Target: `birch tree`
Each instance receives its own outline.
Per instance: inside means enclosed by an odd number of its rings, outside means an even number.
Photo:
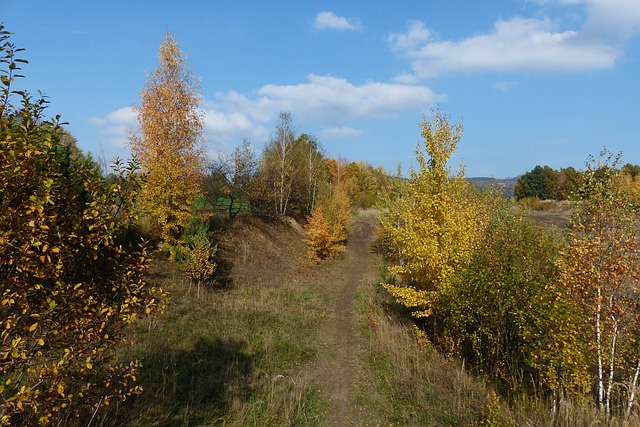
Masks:
[[[139,160],[146,177],[146,182],[141,194],[140,202],[143,209],[162,230],[162,237],[166,240],[171,241],[178,237],[180,227],[185,226],[190,216],[193,203],[200,195],[200,186],[205,158],[202,146],[203,128],[203,119],[200,111],[201,93],[196,79],[186,64],[186,55],[182,53],[176,41],[170,33],[166,33],[164,42],[160,45],[158,59],[159,64],[149,78],[141,94],[141,104],[135,107],[139,123],[139,132],[131,137],[129,143],[132,150]]]
[[[293,183],[297,170],[298,166],[295,161],[294,151],[294,147],[296,140],[292,126],[291,114],[287,112],[281,112],[278,122],[271,140],[267,145],[263,159],[268,164],[264,167],[270,171],[271,184],[274,194],[273,201],[276,215],[286,215],[293,188]]]
[[[579,197],[568,235],[569,244],[562,254],[559,264],[562,282],[575,300],[583,309],[590,333],[596,376],[596,401],[599,408],[610,415],[616,391],[615,384],[628,383],[627,401],[629,409],[633,404],[637,384],[640,350],[633,336],[638,327],[639,319],[640,288],[638,284],[640,277],[640,253],[637,208],[632,202],[627,192],[619,190],[615,183],[620,172],[616,168],[619,158],[604,151],[598,160],[591,159],[579,187]],[[620,356],[624,350],[625,357]]]
[[[402,263],[390,268],[390,272],[398,279],[400,283],[384,285],[387,289],[402,304],[413,309],[415,317],[427,317],[433,315],[433,307],[443,286],[447,285],[449,278],[456,268],[468,260],[479,236],[478,225],[482,222],[483,214],[476,207],[462,169],[453,175],[447,164],[454,152],[462,136],[462,124],[450,124],[448,117],[436,110],[431,120],[423,119],[422,128],[424,148],[418,147],[415,155],[420,169],[412,172],[404,197],[400,198],[381,222],[383,238],[390,246],[392,250],[402,254]]]

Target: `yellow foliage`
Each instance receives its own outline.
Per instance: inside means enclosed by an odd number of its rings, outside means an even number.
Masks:
[[[146,177],[146,182],[140,196],[141,207],[162,230],[162,237],[170,242],[178,237],[179,228],[186,225],[190,217],[193,204],[201,193],[200,184],[202,178],[205,159],[202,143],[203,121],[199,108],[201,97],[197,81],[186,65],[186,58],[171,35],[166,33],[165,40],[159,48],[159,67],[154,70],[141,94],[141,105],[136,107],[140,129],[140,133],[131,137],[129,143],[133,152],[139,160]]]
[[[416,156],[420,170],[411,172],[411,178],[403,194],[390,209],[389,213],[381,218],[382,239],[389,247],[388,252],[398,253],[399,262],[388,270],[399,280],[399,284],[385,286],[402,305],[415,309],[414,315],[420,317],[431,315],[431,306],[437,298],[437,293],[457,267],[470,256],[487,216],[478,207],[478,203],[469,185],[464,179],[464,173],[462,169],[452,176],[447,164],[462,136],[462,124],[451,125],[447,117],[437,110],[431,122],[425,119],[421,125],[425,148],[417,147]]]
[[[307,229],[307,237],[306,241],[309,246],[309,257],[313,262],[317,262],[322,259],[333,258],[339,257],[346,250],[346,244],[351,217],[351,202],[346,191],[341,185],[337,185],[334,189],[333,194],[318,201],[310,217],[308,218],[309,222]]]

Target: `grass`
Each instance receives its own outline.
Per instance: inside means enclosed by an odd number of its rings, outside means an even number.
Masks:
[[[112,407],[100,418],[96,417],[92,426],[324,426],[330,405],[311,384],[308,368],[317,356],[318,325],[325,323],[336,297],[335,291],[321,286],[341,261],[332,261],[312,270],[301,261],[306,251],[300,231],[286,224],[240,219],[224,226],[230,231],[218,233],[222,279],[217,287],[211,287],[198,296],[175,267],[165,262],[156,262],[149,280],[171,288],[172,301],[165,314],[141,320],[130,329],[129,337],[138,343],[123,356],[140,358],[143,362],[139,382],[144,388],[144,393]],[[367,419],[354,419],[352,424],[396,426],[620,426],[640,425],[639,418],[603,420],[591,403],[563,400],[554,414],[546,397],[531,396],[513,399],[509,406],[495,395],[482,379],[474,378],[460,363],[442,357],[413,326],[407,314],[378,283],[370,283],[358,288],[353,307],[353,320],[356,333],[365,341],[366,351],[353,356],[360,372],[353,389],[358,405],[368,413]]]
[[[426,340],[424,336],[418,334],[401,309],[381,286],[373,284],[356,298],[356,308],[362,319],[361,328],[368,334],[370,343],[367,363],[375,390],[363,389],[361,395],[367,406],[376,411],[378,417],[393,426],[456,426],[475,425],[481,421],[485,406],[487,390],[481,382],[474,379],[461,368],[439,355]]]
[[[318,425],[319,414],[324,410],[324,403],[310,386],[300,367],[315,356],[312,339],[314,326],[323,314],[321,301],[295,279],[300,267],[296,261],[296,254],[303,246],[290,227],[280,224],[267,225],[252,221],[236,221],[232,227],[232,232],[219,235],[221,251],[226,258],[221,260],[228,270],[227,285],[219,289],[211,288],[196,297],[196,292],[172,265],[165,262],[156,263],[151,278],[156,283],[165,283],[171,290],[172,300],[165,314],[140,321],[130,330],[130,338],[138,343],[129,354],[144,361],[139,380],[145,391],[142,395],[111,408],[102,421],[102,425],[161,426],[209,426]]]

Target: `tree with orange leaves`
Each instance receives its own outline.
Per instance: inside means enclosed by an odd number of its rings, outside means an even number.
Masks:
[[[562,283],[584,313],[585,330],[589,333],[586,339],[591,345],[591,359],[594,366],[596,401],[599,408],[608,414],[612,412],[614,402],[626,400],[627,414],[634,405],[640,370],[640,351],[637,346],[640,335],[640,314],[637,309],[640,304],[640,230],[638,226],[638,209],[629,193],[615,184],[619,180],[620,172],[616,167],[620,158],[603,150],[599,159],[590,161],[581,181],[575,211],[568,234],[569,244],[562,254],[558,264]]]
[[[201,143],[203,134],[203,119],[200,110],[201,94],[197,80],[186,64],[186,57],[171,34],[167,33],[159,49],[159,65],[150,76],[141,94],[141,104],[135,107],[140,127],[139,132],[131,137],[129,143],[133,152],[139,160],[146,177],[146,183],[142,191],[140,201],[142,209],[162,231],[162,237],[169,243],[178,237],[180,228],[185,226],[191,214],[192,205],[201,193],[201,182],[205,160],[204,150]]]

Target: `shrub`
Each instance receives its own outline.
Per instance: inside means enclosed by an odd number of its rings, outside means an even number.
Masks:
[[[317,262],[323,259],[339,257],[346,249],[346,244],[351,216],[351,202],[345,190],[338,184],[333,190],[332,194],[318,201],[310,217],[308,217],[307,237],[306,241],[309,246],[309,257],[312,262]]]
[[[124,165],[118,162],[115,168],[116,180],[107,181],[91,158],[73,152],[57,119],[44,119],[46,99],[35,100],[23,91],[21,107],[15,109],[10,103],[10,88],[18,60],[13,57],[17,51],[7,40],[8,34],[0,24],[0,54],[9,71],[3,70],[2,83],[4,96],[0,105],[0,284],[0,425],[47,424],[65,416],[80,416],[96,412],[113,401],[139,391],[135,384],[138,362],[115,364],[110,356],[112,348],[121,342],[123,327],[142,314],[158,309],[158,298],[161,294],[141,280],[148,259],[144,245],[126,241],[124,234],[134,218],[133,203],[139,189],[135,162]]]
[[[181,242],[173,247],[176,260],[180,263],[180,267],[185,273],[190,280],[192,284],[196,284],[199,296],[200,285],[212,279],[216,273],[217,263],[214,261],[217,250],[217,246],[208,238],[209,225],[200,218],[193,215],[188,225],[183,231]]]

